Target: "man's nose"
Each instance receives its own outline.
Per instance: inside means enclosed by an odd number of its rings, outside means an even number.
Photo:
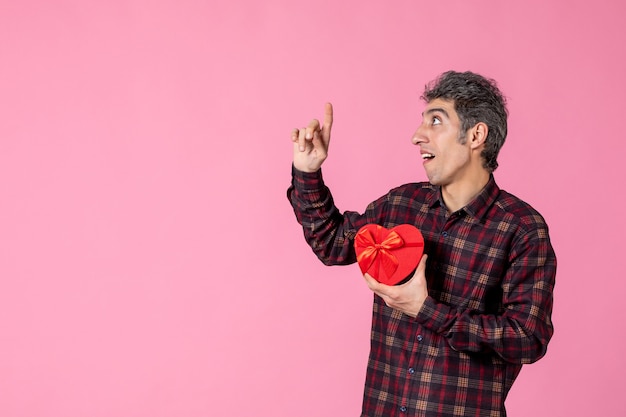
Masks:
[[[422,123],[417,129],[414,134],[412,138],[412,143],[415,145],[419,145],[419,144],[427,141],[427,138],[424,131],[424,127]]]

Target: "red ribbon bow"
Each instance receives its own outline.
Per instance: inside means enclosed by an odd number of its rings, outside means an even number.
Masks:
[[[398,268],[399,262],[395,255],[390,251],[404,246],[404,241],[400,235],[392,230],[381,243],[377,243],[371,233],[368,229],[364,229],[358,232],[355,238],[358,245],[365,248],[359,255],[357,259],[360,265],[365,266],[364,271],[368,271],[377,259],[379,259],[380,265],[388,277],[392,276]],[[378,225],[377,232],[379,232],[382,227]]]

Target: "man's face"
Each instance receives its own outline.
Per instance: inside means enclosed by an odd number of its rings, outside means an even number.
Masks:
[[[412,142],[420,147],[420,152],[427,177],[431,184],[445,186],[463,180],[467,175],[471,154],[469,144],[465,140],[465,132],[461,132],[461,126],[459,118],[452,101],[440,99],[435,99],[428,103],[423,113],[423,119],[421,124],[415,132]]]

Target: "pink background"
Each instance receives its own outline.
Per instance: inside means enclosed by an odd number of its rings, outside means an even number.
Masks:
[[[624,179],[625,11],[621,1],[344,1],[240,0],[0,1],[0,417],[149,416],[358,416],[368,350],[371,297],[356,266],[324,268],[307,247],[284,194],[290,180],[290,130],[320,116],[326,99],[335,104],[336,124],[325,176],[341,209],[360,209],[395,185],[425,178],[416,150],[409,142],[424,105],[418,100],[424,84],[446,69],[473,70],[497,79],[510,100],[510,132],[496,176],[500,186],[533,204],[547,218],[559,260],[554,317],[556,333],[544,360],[524,368],[507,401],[510,416],[626,416],[623,375],[626,370],[623,254],[626,225],[623,207]]]

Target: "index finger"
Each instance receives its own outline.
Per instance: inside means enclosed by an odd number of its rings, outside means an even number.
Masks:
[[[330,134],[331,128],[332,128],[333,120],[333,107],[331,103],[327,102],[325,105],[325,109],[323,127],[322,132],[326,135],[326,139]]]
[[[377,294],[383,296],[381,295],[388,296],[389,294],[389,286],[386,285],[379,282],[368,273],[364,273],[364,277],[367,284],[370,289],[371,290]]]

